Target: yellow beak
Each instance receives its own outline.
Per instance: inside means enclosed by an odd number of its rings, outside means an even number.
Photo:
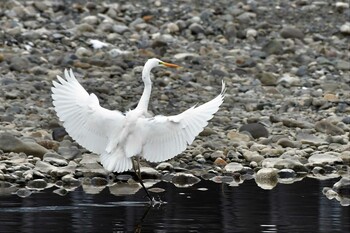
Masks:
[[[161,62],[159,63],[167,67],[173,68],[177,68],[181,67],[181,66],[174,64],[165,62]]]

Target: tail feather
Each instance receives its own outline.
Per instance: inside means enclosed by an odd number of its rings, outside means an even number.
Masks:
[[[101,154],[101,162],[104,168],[110,172],[116,172],[120,173],[131,169],[132,167],[132,163],[131,158],[126,157],[122,151],[118,150],[112,152],[111,153],[105,152]]]

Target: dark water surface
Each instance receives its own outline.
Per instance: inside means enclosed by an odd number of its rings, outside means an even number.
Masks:
[[[225,184],[219,184],[209,181],[203,181],[190,188],[177,188],[168,183],[158,183],[156,186],[167,190],[159,196],[168,204],[150,208],[143,200],[144,191],[139,191],[135,196],[117,197],[110,194],[108,189],[103,190],[100,194],[93,195],[84,193],[81,188],[64,196],[56,195],[50,190],[40,193],[36,193],[26,198],[21,198],[15,195],[9,196],[0,196],[0,232],[33,232],[37,233],[44,232],[134,232],[138,230],[142,232],[308,232],[345,232],[350,232],[350,208],[341,206],[338,201],[327,199],[322,193],[323,187],[332,187],[336,180],[321,181],[309,178],[290,185],[279,184],[274,189],[269,191],[259,188],[253,180],[246,181],[238,187],[230,187]],[[208,188],[204,191],[198,190],[198,188]]]

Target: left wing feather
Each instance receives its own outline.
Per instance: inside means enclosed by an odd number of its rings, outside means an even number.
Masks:
[[[192,107],[178,115],[166,117],[167,116],[157,116],[153,118],[140,118],[137,123],[137,128],[144,137],[144,140],[142,150],[142,154],[145,159],[151,162],[158,162],[170,159],[171,158],[184,151],[188,145],[192,143],[197,135],[201,132],[208,123],[208,122],[218,110],[223,101],[225,93],[225,85],[222,81],[222,91],[217,97],[206,103],[197,107]]]

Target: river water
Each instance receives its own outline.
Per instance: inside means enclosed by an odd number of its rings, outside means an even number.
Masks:
[[[289,232],[322,232],[326,233],[335,232],[350,232],[350,207],[341,206],[335,199],[329,200],[322,192],[323,187],[331,187],[338,180],[327,180],[323,181],[307,178],[302,181],[287,185],[279,184],[272,190],[264,190],[258,187],[254,180],[249,180],[237,187],[231,187],[226,184],[219,184],[209,181],[203,181],[189,188],[176,188],[173,184],[161,182],[155,186],[163,188],[167,191],[160,193],[159,197],[168,204],[151,207],[147,205],[142,189],[135,195],[121,197],[112,195],[107,188],[97,195],[87,194],[80,188],[63,196],[58,195],[49,190],[33,194],[25,199],[15,195],[5,196],[0,196],[0,232],[21,232],[25,233],[56,232],[151,232]]]

